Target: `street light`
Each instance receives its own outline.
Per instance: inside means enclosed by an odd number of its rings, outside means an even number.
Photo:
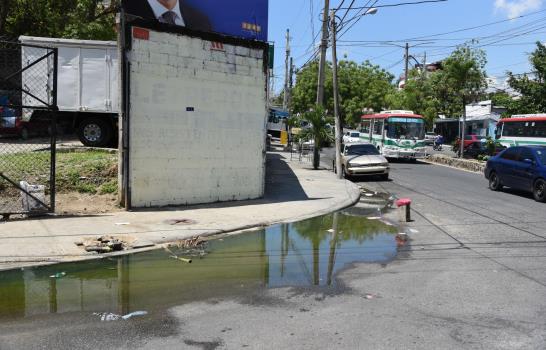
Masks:
[[[337,29],[336,18],[340,18],[336,16],[335,10],[331,10],[331,22],[332,28],[331,32],[332,38],[332,57],[334,104],[335,132],[335,170],[339,179],[343,178],[341,159],[341,125],[339,113],[339,103],[338,82],[337,59],[336,39],[337,33]],[[368,15],[374,15],[378,12],[378,8],[369,8],[361,17]]]

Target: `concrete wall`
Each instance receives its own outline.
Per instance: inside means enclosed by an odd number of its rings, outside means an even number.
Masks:
[[[131,190],[131,207],[144,207],[193,204],[258,198],[263,195],[265,171],[266,97],[266,76],[264,72],[264,54],[263,50],[216,43],[179,34],[149,31],[149,37],[141,33],[136,38],[133,30],[132,48],[129,53],[130,71],[130,101],[129,182]]]

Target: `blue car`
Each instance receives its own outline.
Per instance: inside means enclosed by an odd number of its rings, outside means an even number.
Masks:
[[[520,146],[508,148],[489,160],[485,170],[485,176],[489,181],[489,188],[494,191],[499,191],[505,186],[515,189],[532,192],[536,201],[542,202],[546,202],[546,146]]]

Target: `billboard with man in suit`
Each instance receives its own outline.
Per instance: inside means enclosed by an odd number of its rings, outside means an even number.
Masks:
[[[170,25],[187,27],[188,29],[205,32],[213,32],[248,39],[263,41],[267,41],[268,19],[268,0],[123,0],[123,4],[126,14],[138,18],[157,21]]]

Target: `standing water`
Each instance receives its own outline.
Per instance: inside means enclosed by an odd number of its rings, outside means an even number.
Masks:
[[[161,250],[98,260],[0,272],[0,320],[25,318],[49,314],[111,312],[124,315],[137,310],[162,309],[191,302],[238,295],[255,289],[288,286],[321,286],[327,288],[336,285],[335,273],[354,262],[386,263],[397,255],[396,229],[380,221],[340,212],[290,224],[275,225],[268,228],[208,241],[205,246],[205,254],[201,257],[193,257],[193,263],[189,264],[172,258],[172,252]],[[174,254],[184,257],[180,251],[173,250]]]

